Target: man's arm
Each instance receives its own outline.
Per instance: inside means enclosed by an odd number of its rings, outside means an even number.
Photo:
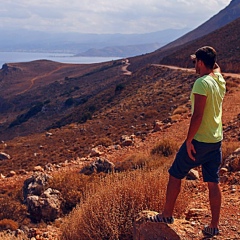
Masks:
[[[192,141],[199,128],[201,124],[205,106],[207,97],[203,95],[198,94],[194,94],[194,108],[193,115],[192,115],[189,128],[186,141],[187,150],[189,157],[193,160],[195,160],[195,157],[192,155],[196,153],[196,152],[192,143]]]

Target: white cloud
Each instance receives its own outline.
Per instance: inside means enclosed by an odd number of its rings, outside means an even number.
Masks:
[[[116,0],[67,0],[36,0],[32,1],[26,0],[6,0],[1,4],[0,15],[0,27],[34,29],[46,31],[65,32],[73,31],[87,33],[137,33],[152,32],[170,28],[194,28],[206,21],[211,17],[227,6],[231,0],[197,0],[193,1],[183,0]]]

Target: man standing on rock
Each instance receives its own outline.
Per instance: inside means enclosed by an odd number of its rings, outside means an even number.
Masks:
[[[226,89],[226,83],[216,62],[216,50],[209,46],[205,46],[197,50],[191,57],[195,64],[195,70],[200,76],[194,83],[190,98],[192,106],[192,115],[186,140],[180,148],[169,171],[169,180],[167,188],[165,205],[162,213],[149,218],[150,221],[155,222],[173,223],[174,219],[172,218],[175,203],[181,188],[181,181],[188,173],[190,169],[197,167],[201,165],[202,169],[203,181],[208,183],[210,205],[212,217],[211,223],[203,228],[203,233],[208,234],[213,236],[219,234],[219,222],[221,203],[221,192],[219,184],[219,168],[222,160],[221,143],[223,138],[222,123],[222,104]]]

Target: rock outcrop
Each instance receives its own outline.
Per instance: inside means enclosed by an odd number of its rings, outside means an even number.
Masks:
[[[158,223],[146,221],[146,220],[149,216],[153,216],[157,214],[157,212],[151,211],[143,211],[138,214],[138,215],[134,222],[133,237],[134,240],[154,240],[152,239],[161,240],[169,239],[174,240],[180,240],[181,238],[171,226],[164,223]]]
[[[43,192],[40,196],[35,195],[31,195],[27,197],[26,202],[27,200],[28,211],[30,215],[30,218],[35,222],[39,222],[42,220],[46,222],[51,221],[53,221],[58,218],[62,215],[62,199],[61,195],[59,191],[49,188],[47,190]]]
[[[30,217],[33,222],[39,222],[42,220],[46,222],[53,221],[58,218],[62,215],[62,207],[63,199],[60,192],[56,190],[48,188],[46,190],[47,182],[50,178],[50,176],[41,172],[35,172],[30,178],[25,180],[24,184],[23,189],[24,200],[27,206]]]

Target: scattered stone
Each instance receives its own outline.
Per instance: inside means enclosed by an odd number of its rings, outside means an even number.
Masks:
[[[122,135],[124,136],[121,136],[120,140],[121,142],[121,146],[125,147],[126,146],[132,146],[134,143],[134,139],[132,134],[130,137],[126,135]],[[134,136],[135,138],[135,135]]]
[[[3,179],[7,177],[2,174],[0,174],[0,178]]]
[[[16,172],[14,171],[10,171],[8,175],[6,176],[8,177],[12,177],[16,175]]]
[[[196,170],[192,169],[188,172],[187,176],[187,180],[199,180],[199,172]]]
[[[98,157],[102,155],[103,153],[101,151],[100,152],[98,148],[93,148],[92,150],[91,148],[90,157]]]
[[[235,193],[236,191],[236,185],[232,185],[231,188],[231,193]]]
[[[46,164],[44,168],[45,168],[45,170],[49,171],[53,171],[54,169],[54,165],[50,163]]]
[[[44,172],[44,169],[40,166],[35,166],[33,170],[35,172]]]
[[[154,125],[154,132],[157,132],[162,130],[163,123],[161,121],[157,120],[155,120]]]
[[[226,168],[221,168],[219,171],[219,175],[222,176],[228,172],[228,169]]]
[[[53,135],[51,132],[46,132],[46,137],[49,137]]]
[[[9,154],[2,152],[0,152],[0,160],[9,160],[11,158]]]
[[[81,174],[90,175],[94,173],[98,173],[102,172],[106,173],[113,172],[115,168],[115,165],[111,162],[106,159],[102,158],[96,158],[98,159],[83,168],[80,172]]]

